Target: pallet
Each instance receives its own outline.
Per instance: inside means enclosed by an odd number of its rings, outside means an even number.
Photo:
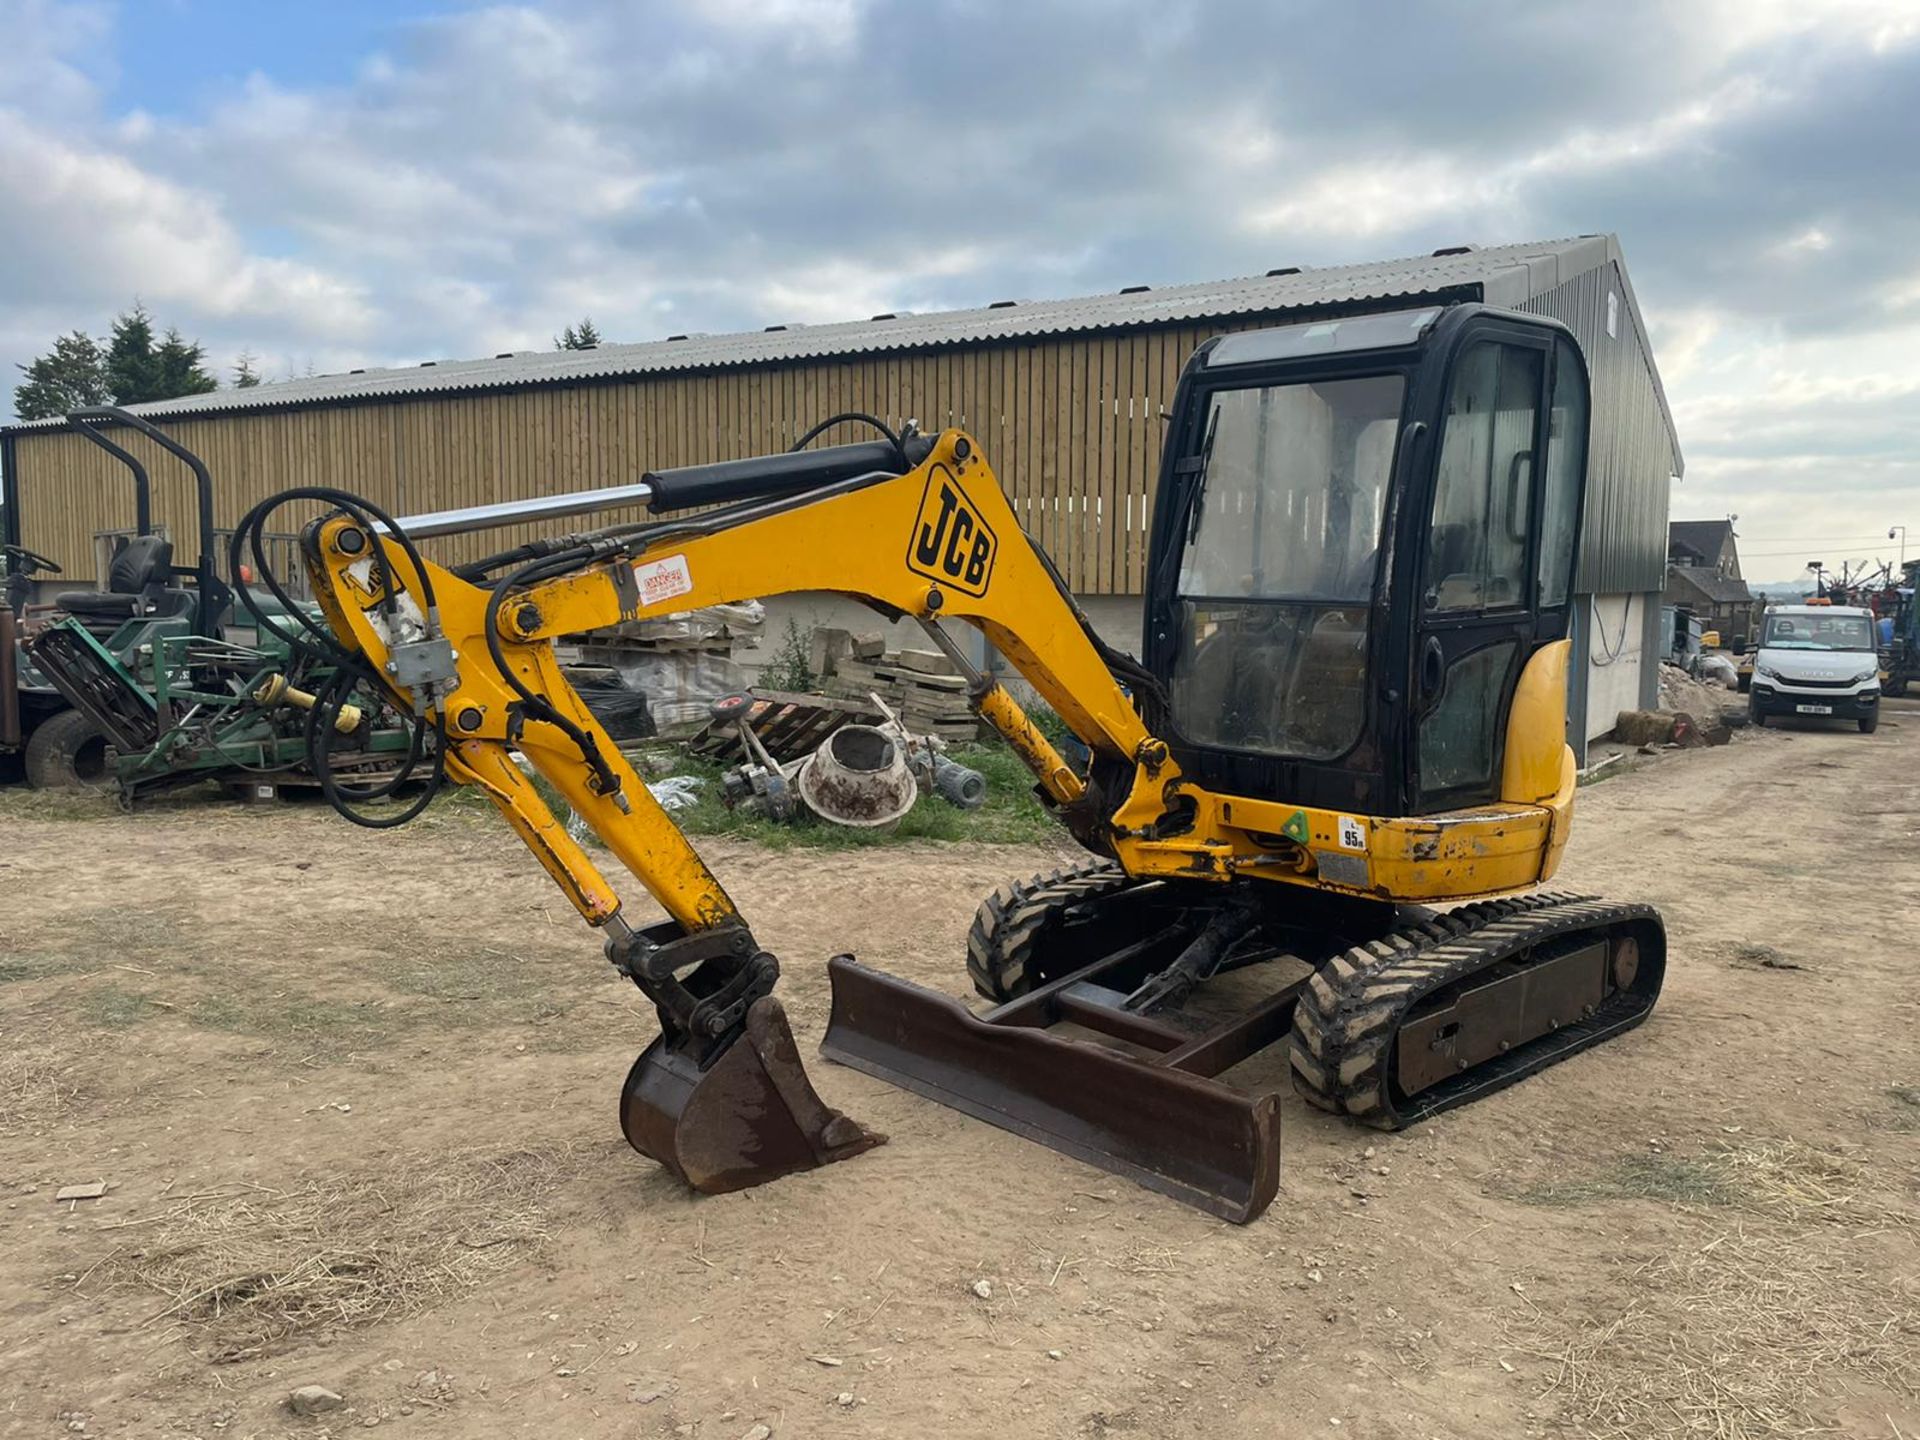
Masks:
[[[882,718],[870,703],[821,695],[755,689],[748,692],[755,702],[746,719],[757,738],[776,762],[783,763],[809,755],[835,731],[847,723],[874,723]],[[747,755],[735,721],[711,721],[688,742],[688,752],[728,765],[753,758]]]
[[[863,683],[883,687],[889,684],[964,696],[968,681],[958,674],[938,674],[889,662],[840,661],[833,677],[853,683]]]
[[[963,743],[978,738],[979,724],[968,695],[968,681],[943,654],[908,650],[877,654],[840,649],[823,687],[829,694],[861,699],[876,693],[911,732]]]

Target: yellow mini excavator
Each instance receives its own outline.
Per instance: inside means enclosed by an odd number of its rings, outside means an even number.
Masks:
[[[377,683],[414,722],[412,803],[375,817],[360,810],[369,793],[328,786],[334,804],[363,823],[403,823],[447,780],[484,790],[658,1013],[662,1033],[636,1061],[621,1095],[630,1143],[705,1192],[737,1188],[860,1153],[882,1139],[819,1100],[773,992],[779,965],[561,673],[555,637],[678,610],[804,590],[839,592],[919,625],[968,677],[973,708],[1031,768],[1039,795],[1089,854],[1086,864],[1006,887],[984,900],[965,946],[984,1011],[835,956],[825,1055],[1238,1222],[1260,1214],[1278,1186],[1277,1094],[1219,1078],[1284,1041],[1296,1089],[1312,1106],[1395,1129],[1514,1081],[1641,1022],[1657,1000],[1665,931],[1650,907],[1543,891],[1568,840],[1576,770],[1564,738],[1573,571],[1585,491],[1589,390],[1582,354],[1566,329],[1539,318],[1463,303],[1234,333],[1202,345],[1186,367],[1172,406],[1152,527],[1143,654],[1137,660],[1102,641],[1015,515],[981,447],[963,431],[897,433],[872,416],[832,416],[784,454],[651,473],[630,485],[395,521],[366,500],[322,486],[264,500],[233,535],[230,574],[251,570],[284,601],[260,539],[278,505],[320,501],[303,553],[324,618],[288,640],[326,653],[337,677],[308,722],[316,774],[330,776],[335,712],[357,682]],[[428,562],[417,543],[450,533],[636,506],[655,518],[536,540],[454,569]],[[637,924],[515,760],[518,751],[656,898],[666,918]],[[972,624],[1085,743],[1090,758],[1071,765],[950,633]],[[834,424],[871,426],[873,440],[816,445]],[[850,745],[842,764],[880,763],[874,746]]]

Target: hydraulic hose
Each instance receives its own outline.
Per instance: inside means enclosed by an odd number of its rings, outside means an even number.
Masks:
[[[286,504],[304,500],[332,505],[372,535],[379,520],[393,543],[408,557],[420,582],[422,609],[431,612],[435,603],[430,575],[415,545],[383,510],[366,499],[332,487],[301,485],[270,495],[247,512],[230,537],[228,561],[237,597],[260,629],[281,641],[294,654],[333,667],[333,673],[317,690],[313,706],[307,711],[303,737],[308,763],[330,807],[354,824],[373,829],[397,828],[419,817],[445,785],[445,717],[410,719],[409,751],[398,772],[388,780],[358,787],[351,800],[339,787],[332,766],[339,712],[362,683],[375,695],[384,689],[381,678],[362,656],[345,648],[292,598],[272,568],[264,541],[268,519]],[[434,734],[430,768],[421,793],[400,812],[376,816],[357,810],[351,802],[387,799],[413,780],[427,749],[427,734]],[[252,592],[243,556],[251,555],[253,572],[305,635],[282,628],[263,608]],[[382,608],[390,617],[397,612],[398,594],[387,566],[378,564]]]

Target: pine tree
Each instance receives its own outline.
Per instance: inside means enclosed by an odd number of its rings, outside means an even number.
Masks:
[[[263,379],[256,368],[256,359],[250,351],[243,350],[238,357],[234,369],[234,387],[240,389],[258,387]]]
[[[204,348],[198,341],[190,342],[184,339],[177,328],[170,327],[154,353],[159,379],[160,393],[150,398],[167,399],[211,392],[218,388],[218,381],[203,368]]]
[[[132,309],[119,315],[114,322],[106,357],[107,384],[115,403],[125,405],[163,398],[160,392],[160,370],[154,354],[154,340],[151,316],[137,299]]]
[[[203,368],[204,347],[183,337],[176,327],[170,327],[156,345],[152,317],[138,300],[132,309],[116,318],[105,360],[108,387],[116,404],[128,405],[208,392],[217,388],[217,380]]]
[[[82,407],[105,403],[109,395],[104,356],[97,342],[83,332],[77,330],[56,340],[48,353],[19,368],[27,378],[14,392],[14,412],[20,420],[30,420],[62,416]]]
[[[555,340],[555,349],[568,350],[583,350],[595,348],[601,343],[601,337],[590,318],[584,316],[577,326],[568,325]]]
[[[27,378],[15,391],[15,415],[24,420],[64,415],[85,406],[112,402],[127,405],[210,392],[218,387],[217,379],[204,368],[205,352],[200,342],[187,340],[176,327],[170,327],[156,345],[152,316],[137,299],[132,308],[114,319],[110,341],[104,346],[79,329],[57,339],[49,352],[20,368]],[[242,387],[260,383],[251,355],[244,355],[236,379]]]

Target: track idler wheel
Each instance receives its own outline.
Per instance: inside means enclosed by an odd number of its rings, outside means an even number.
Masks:
[[[621,1095],[621,1123],[629,1144],[702,1193],[720,1193],[747,1188],[796,1172],[848,1159],[885,1142],[886,1138],[824,1104],[806,1075],[790,1026],[779,1000],[765,995],[747,1009],[742,1034],[704,1070],[661,1036],[643,1052],[630,1071]]]

